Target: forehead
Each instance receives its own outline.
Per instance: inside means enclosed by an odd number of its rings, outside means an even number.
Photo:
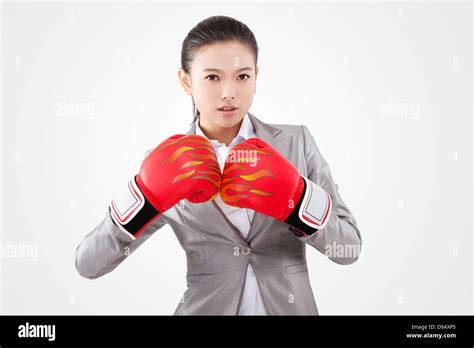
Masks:
[[[253,53],[251,49],[248,46],[238,42],[225,42],[223,43],[215,43],[204,46],[198,49],[195,54],[192,66],[200,71],[207,68],[213,68],[223,70],[233,70],[240,67],[249,66],[253,67],[255,65]]]

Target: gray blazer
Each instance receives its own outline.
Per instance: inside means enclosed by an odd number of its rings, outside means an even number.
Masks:
[[[252,264],[267,314],[273,315],[317,315],[318,311],[308,276],[306,257],[306,244],[311,246],[339,264],[351,264],[357,260],[362,242],[354,217],[338,193],[338,185],[334,183],[327,163],[323,158],[307,126],[266,124],[250,113],[248,114],[258,137],[269,143],[294,165],[300,173],[326,190],[331,196],[333,207],[328,223],[324,228],[307,237],[297,237],[289,225],[259,213],[255,213],[247,239],[243,239],[240,233],[229,221],[214,201],[196,204],[183,200],[163,214],[147,227],[137,239],[133,240],[116,226],[107,211],[104,220],[83,239],[76,251],[75,265],[80,275],[90,279],[98,278],[112,271],[128,256],[165,224],[170,224],[187,257],[187,288],[174,314],[196,314],[237,315],[240,306],[248,263]],[[194,123],[187,134],[194,134],[196,127]]]

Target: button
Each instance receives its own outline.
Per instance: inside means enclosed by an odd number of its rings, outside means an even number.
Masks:
[[[251,251],[251,249],[249,247],[243,246],[242,245],[241,249],[240,249],[242,254],[245,255],[249,255]]]

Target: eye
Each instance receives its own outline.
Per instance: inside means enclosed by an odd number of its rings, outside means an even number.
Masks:
[[[240,75],[239,76],[240,79],[242,76],[247,77],[245,78],[240,80],[246,80],[251,77],[247,74],[242,74]]]
[[[217,75],[209,75],[204,78],[207,79],[211,81],[215,81],[214,77],[215,78],[219,78],[218,77]],[[212,77],[212,79],[208,79],[211,77]]]

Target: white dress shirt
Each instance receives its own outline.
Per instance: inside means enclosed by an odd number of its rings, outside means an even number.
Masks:
[[[263,305],[257,281],[253,269],[249,263],[247,270],[241,305],[239,311],[238,315],[262,315],[267,314]],[[239,208],[228,205],[224,203],[219,195],[215,198],[215,202],[230,221],[240,232],[243,238],[246,240],[249,232],[251,223],[255,213],[252,209]],[[249,138],[256,137],[254,128],[247,114],[243,118],[239,132],[229,145],[228,147],[217,140],[209,139],[215,151],[219,164],[222,173],[228,153],[234,145],[238,144]],[[196,134],[206,137],[202,131],[198,120],[196,123]]]

